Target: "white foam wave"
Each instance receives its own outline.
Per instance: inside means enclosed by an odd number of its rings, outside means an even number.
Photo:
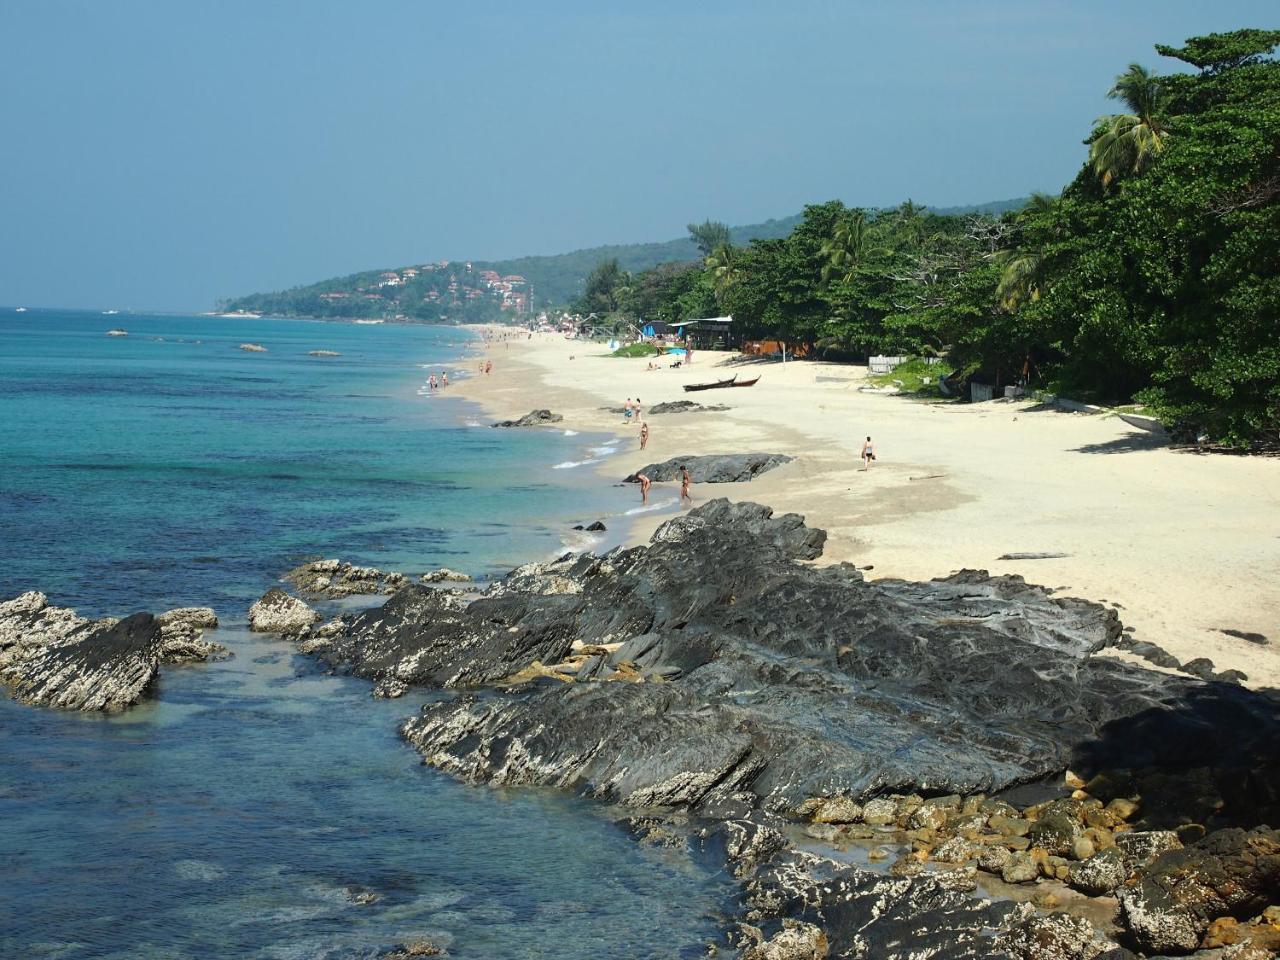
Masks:
[[[574,436],[578,435],[578,431],[576,431],[569,429],[563,431],[563,436]]]
[[[580,461],[567,461],[554,465],[551,469],[569,469],[578,467],[583,465],[587,465],[602,462],[598,459],[587,459]]]
[[[653,501],[647,504],[624,511],[624,515],[634,515],[642,513],[665,509],[679,504],[677,497],[660,501]]]

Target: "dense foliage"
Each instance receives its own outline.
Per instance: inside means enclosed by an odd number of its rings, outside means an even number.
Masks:
[[[594,273],[579,308],[664,321],[730,312],[741,335],[803,342],[838,355],[899,354],[945,356],[950,366],[987,383],[1055,387],[1092,400],[1144,402],[1180,431],[1237,446],[1280,448],[1280,64],[1272,56],[1280,31],[1248,30],[1191,39],[1182,48],[1157,48],[1198,70],[1161,76],[1135,63],[1117,78],[1110,94],[1126,111],[1099,119],[1087,139],[1088,155],[1074,181],[1057,197],[1035,196],[1015,213],[957,216],[906,204],[889,211],[851,210],[838,201],[808,206],[790,234],[734,246],[716,223],[690,224],[691,240],[705,253],[701,263],[663,265],[632,275],[614,260],[607,275]]]

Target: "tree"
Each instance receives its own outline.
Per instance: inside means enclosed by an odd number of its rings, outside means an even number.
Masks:
[[[1164,112],[1164,98],[1160,80],[1140,64],[1132,63],[1126,72],[1118,76],[1108,95],[1111,99],[1122,101],[1129,109],[1129,113],[1100,118],[1097,131],[1090,142],[1090,162],[1104,187],[1126,174],[1140,174],[1163,151],[1168,130]]]
[[[1272,30],[1245,29],[1227,33],[1191,38],[1180,48],[1157,44],[1155,48],[1161,55],[1183,61],[1210,73],[1218,73],[1250,64],[1260,63],[1280,42],[1280,31]]]
[[[704,258],[711,256],[718,248],[731,243],[730,229],[726,224],[708,219],[700,224],[691,223],[687,225],[688,232]]]
[[[599,263],[587,277],[583,294],[578,300],[575,305],[579,312],[603,314],[616,310],[619,304],[618,293],[629,283],[629,275],[622,270],[617,259],[613,258]]]
[[[818,251],[822,259],[821,274],[823,282],[829,282],[833,279],[849,280],[863,259],[868,250],[867,223],[865,212],[859,208],[848,211],[839,218],[831,235]]]
[[[736,267],[737,256],[736,249],[726,241],[718,245],[706,258],[706,268],[712,279],[712,284],[718,304],[723,304],[728,291],[736,281],[738,274]]]

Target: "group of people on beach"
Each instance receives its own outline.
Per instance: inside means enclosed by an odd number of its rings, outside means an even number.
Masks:
[[[434,373],[429,375],[427,383],[429,390],[433,391],[438,389],[447,388],[449,384],[449,379],[446,371],[441,371],[438,381]]]
[[[493,366],[492,361],[488,360],[482,360],[479,364],[479,371],[481,375],[491,374]]]

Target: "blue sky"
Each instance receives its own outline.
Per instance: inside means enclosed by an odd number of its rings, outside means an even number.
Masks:
[[[443,258],[493,258],[678,236],[686,222],[711,217],[739,225],[794,213],[804,204],[837,197],[857,205],[889,205],[906,198],[941,207],[1060,189],[1080,164],[1092,118],[1109,110],[1108,83],[1132,60],[1158,65],[1152,44],[1245,26],[1277,27],[1271,2],[1140,0],[1117,2],[807,2],[554,2],[530,3],[127,0],[2,0],[0,24],[0,304],[207,310],[217,297],[285,287],[353,270]]]

